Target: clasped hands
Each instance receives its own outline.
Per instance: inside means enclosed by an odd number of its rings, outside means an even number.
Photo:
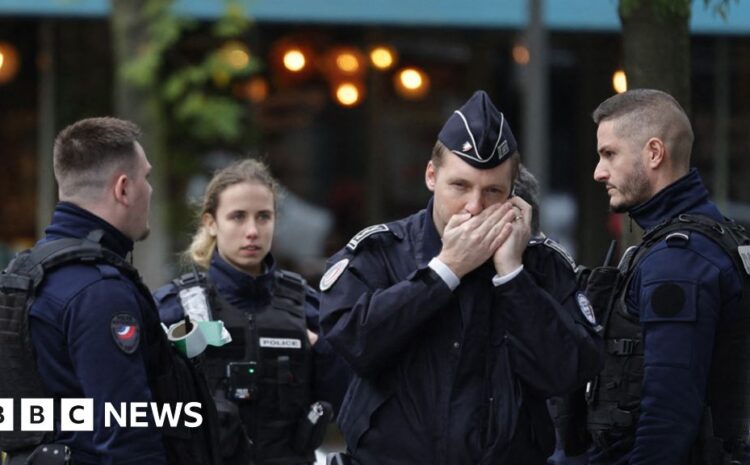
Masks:
[[[497,274],[503,276],[510,273],[521,266],[523,253],[530,237],[532,209],[530,205],[519,197],[512,197],[505,202],[491,205],[478,214],[473,216],[467,212],[459,213],[452,216],[443,231],[441,251],[437,258],[452,270],[459,279],[475,269],[492,257]]]

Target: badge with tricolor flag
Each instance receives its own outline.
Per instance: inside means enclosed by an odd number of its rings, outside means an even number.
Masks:
[[[132,354],[137,350],[140,340],[140,327],[138,321],[133,315],[123,313],[113,316],[111,322],[111,332],[116,345],[124,352],[128,354]]]

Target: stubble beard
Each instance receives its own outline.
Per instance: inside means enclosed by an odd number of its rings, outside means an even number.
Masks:
[[[634,170],[631,176],[619,187],[614,188],[621,194],[622,199],[621,203],[617,205],[610,204],[610,210],[615,213],[626,213],[649,199],[650,186],[643,163],[639,161],[634,166]]]

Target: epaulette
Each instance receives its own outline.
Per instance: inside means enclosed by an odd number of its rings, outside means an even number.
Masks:
[[[531,237],[528,242],[528,246],[534,246],[543,244],[546,237],[543,233],[540,233],[539,235]]]
[[[370,236],[376,234],[386,232],[390,232],[389,227],[385,224],[377,224],[365,228],[359,232],[348,242],[346,247],[351,251],[355,251],[361,242]]]
[[[564,258],[567,263],[571,266],[571,269],[576,270],[577,265],[575,261],[565,248],[555,241],[543,235],[532,238],[529,241],[529,246],[543,245],[551,249],[557,253]]]

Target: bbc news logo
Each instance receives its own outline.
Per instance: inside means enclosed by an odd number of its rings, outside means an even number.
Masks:
[[[55,415],[59,411],[59,423],[61,431],[94,431],[95,426],[108,428],[113,427],[147,427],[154,426],[158,428],[183,426],[193,428],[201,426],[203,422],[200,402],[164,404],[154,402],[104,403],[104,425],[94,425],[94,402],[91,398],[59,399],[59,410],[55,410],[55,400],[43,398],[20,399],[20,412],[15,412],[14,399],[8,398],[0,398],[0,432],[15,431],[14,425],[20,425],[20,431],[54,431]],[[21,422],[14,422],[15,415],[19,415]]]

